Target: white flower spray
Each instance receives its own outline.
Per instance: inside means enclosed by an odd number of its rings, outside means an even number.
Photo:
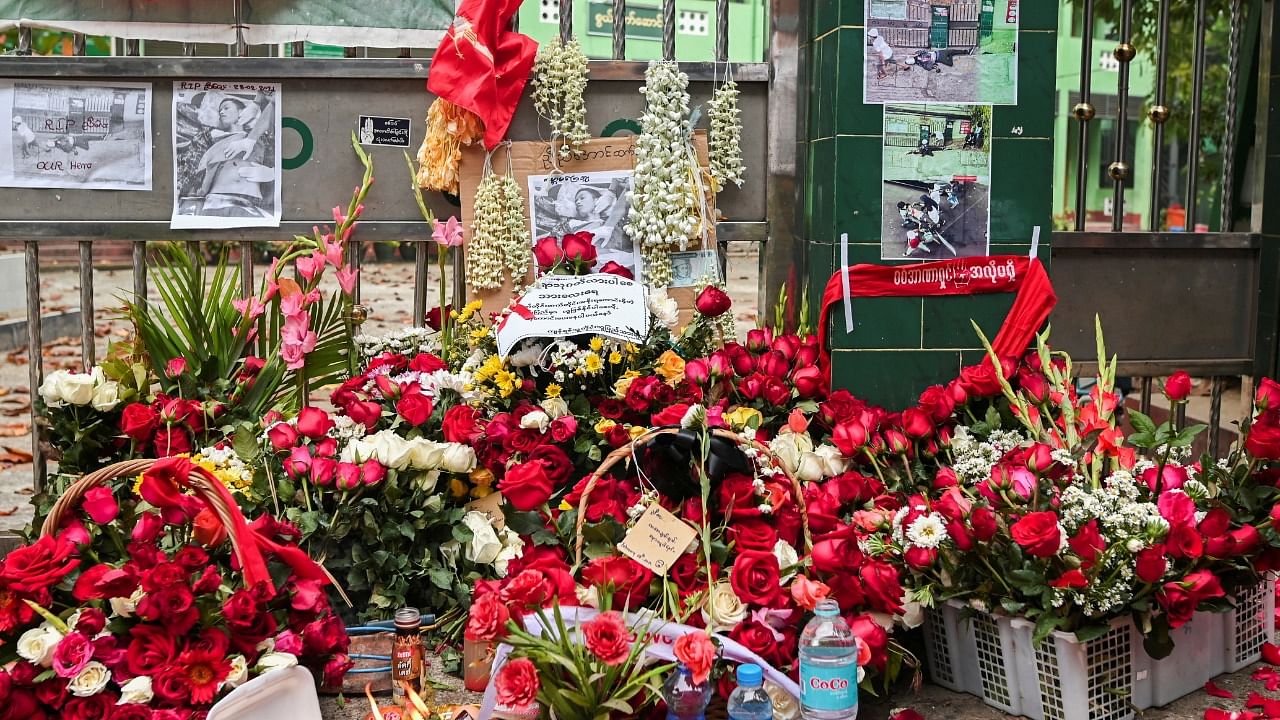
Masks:
[[[523,210],[524,202],[516,183],[509,173],[500,175],[487,168],[487,173],[477,189],[473,209],[473,235],[466,252],[467,274],[471,287],[479,289],[496,289],[502,287],[505,269],[516,284],[522,283],[531,265],[532,257]]]
[[[729,182],[739,187],[744,183],[744,170],[740,143],[742,130],[741,113],[738,103],[739,92],[734,81],[730,78],[716,89],[708,106],[710,129],[708,141],[710,172],[721,190]]]
[[[537,113],[550,122],[553,142],[559,144],[558,153],[561,160],[569,159],[577,148],[590,138],[587,124],[584,94],[587,84],[588,61],[576,39],[564,44],[557,39],[540,45],[535,59],[532,96]]]

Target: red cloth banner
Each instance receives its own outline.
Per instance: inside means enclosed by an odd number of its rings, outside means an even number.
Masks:
[[[992,343],[993,348],[1000,357],[1021,355],[1047,319],[1058,299],[1040,260],[1021,256],[986,256],[953,259],[916,265],[892,266],[861,264],[848,268],[849,297],[946,296],[1012,292],[1018,293],[1009,313]],[[844,300],[843,270],[837,270],[826,285],[819,313],[819,341],[827,371],[830,372],[829,353],[827,342],[827,318],[832,306]]]

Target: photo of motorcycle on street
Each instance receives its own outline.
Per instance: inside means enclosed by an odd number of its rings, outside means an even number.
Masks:
[[[886,105],[884,129],[881,258],[931,260],[989,254],[990,152],[988,144],[991,106],[949,105],[911,106]]]

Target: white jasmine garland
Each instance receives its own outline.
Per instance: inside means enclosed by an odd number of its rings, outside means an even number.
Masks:
[[[111,679],[111,673],[105,665],[97,661],[90,661],[76,676],[69,681],[67,689],[71,694],[77,697],[90,697],[99,693],[103,690]]]
[[[472,237],[467,247],[466,269],[469,285],[479,289],[499,289],[505,280],[504,271],[509,271],[512,280],[518,284],[522,283],[532,263],[532,247],[527,236],[523,200],[516,182],[511,176],[489,173],[478,186],[473,206]]]
[[[148,676],[136,676],[125,683],[120,687],[121,693],[117,705],[136,704],[148,704],[153,698],[152,678]],[[237,656],[240,660],[243,671],[244,656]]]
[[[587,59],[576,39],[563,44],[557,39],[539,45],[534,65],[532,96],[537,113],[551,123],[553,141],[559,142],[558,154],[562,160],[570,158],[574,150],[590,138],[586,120],[586,108],[583,94],[587,85]]]
[[[717,87],[708,106],[710,125],[708,144],[710,172],[722,189],[730,181],[740,188],[743,182],[744,169],[740,144],[742,128],[741,113],[738,103],[739,92],[736,83],[731,79]]]

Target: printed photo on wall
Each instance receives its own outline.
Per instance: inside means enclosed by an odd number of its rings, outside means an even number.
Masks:
[[[0,186],[43,188],[152,190],[151,84],[115,82],[101,86],[43,80],[36,82],[0,81],[0,112],[8,113],[10,131],[0,143]]]
[[[991,105],[886,105],[884,111],[882,166],[882,214],[881,259],[935,260],[989,254],[991,155],[989,137],[992,113]]]
[[[632,170],[551,175],[532,175],[527,179],[530,202],[530,222],[533,242],[550,235],[558,239],[570,233],[590,232],[596,253],[596,262],[592,269],[597,272],[611,262],[626,268],[637,280],[641,279],[642,270],[640,250],[625,231],[633,174]]]
[[[281,128],[280,85],[276,83],[197,81],[179,81],[174,84],[173,116],[174,198],[171,228],[229,228],[279,225],[281,217],[281,177],[280,144]]]
[[[1017,103],[1017,82],[1018,0],[866,0],[865,21],[864,95],[866,103],[976,103],[1002,105]]]

